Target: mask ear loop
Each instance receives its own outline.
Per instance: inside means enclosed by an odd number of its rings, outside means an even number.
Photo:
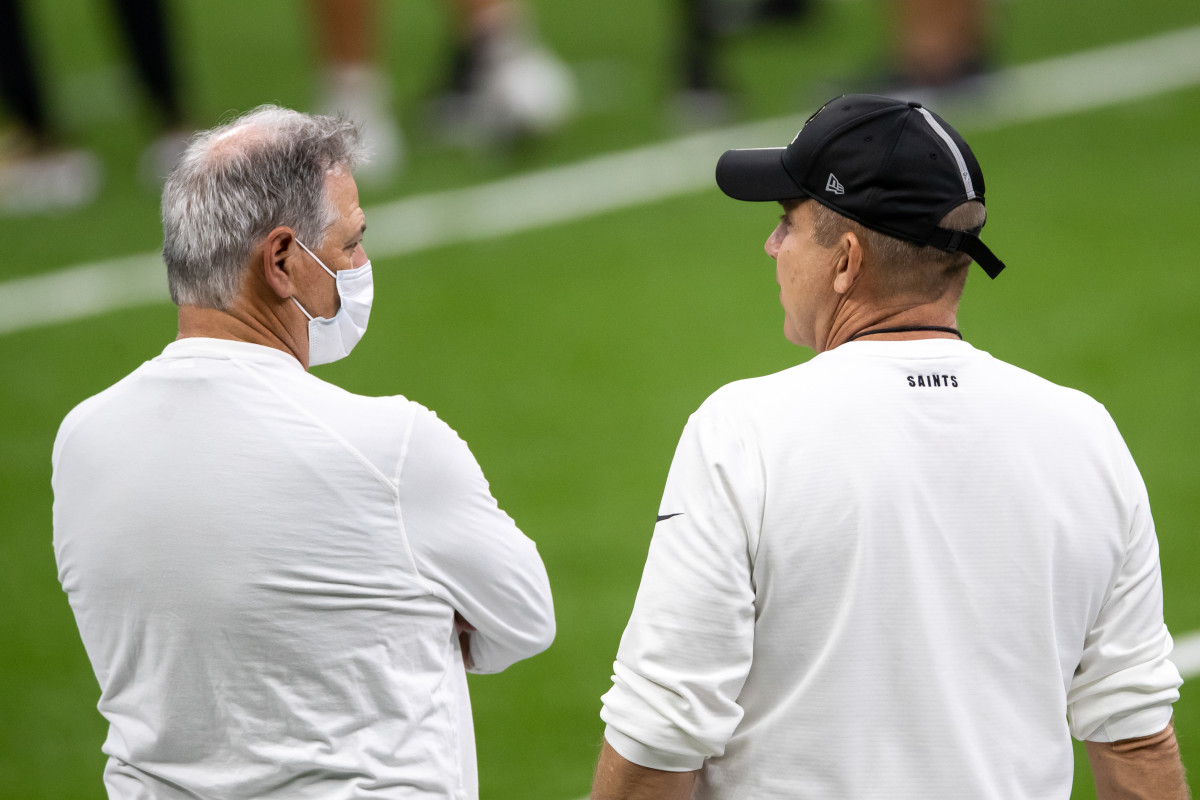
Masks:
[[[337,281],[336,274],[327,267],[316,254],[311,251],[298,237],[294,237],[297,244],[307,252],[318,264],[325,271]],[[290,297],[293,301],[310,322],[314,319],[299,302],[294,295]]]
[[[309,321],[312,321],[314,318],[310,315],[293,295],[288,299],[291,299],[295,304],[302,312]]]
[[[332,277],[336,280],[336,273],[329,269],[316,254],[311,251],[297,236],[295,240],[321,267],[324,270]]]

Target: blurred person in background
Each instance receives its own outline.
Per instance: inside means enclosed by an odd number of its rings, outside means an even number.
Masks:
[[[932,93],[969,92],[988,68],[992,36],[988,0],[892,0],[886,5],[893,37],[885,74],[867,79],[875,89],[894,95],[932,97]],[[812,0],[681,0],[680,71],[682,83],[675,102],[681,118],[695,122],[719,121],[729,116],[731,86],[720,63],[723,41],[730,35],[753,27],[809,21],[817,11]]]
[[[376,51],[378,34],[376,0],[314,0],[313,7],[321,63],[318,92],[318,107],[325,113],[342,114],[358,123],[370,159],[357,170],[356,178],[364,185],[387,184],[398,175],[405,159],[405,143],[392,102],[392,89],[388,77],[378,65]]]
[[[144,151],[139,162],[139,175],[146,186],[160,187],[181,156],[193,129],[188,119],[181,96],[174,37],[171,32],[172,22],[162,0],[111,0],[120,31],[140,82],[147,94],[156,118],[157,134],[155,139]]]
[[[680,16],[679,67],[681,85],[675,99],[676,115],[686,122],[703,123],[724,121],[730,114],[730,93],[733,89],[720,63],[723,40],[737,33],[753,27],[791,23],[807,17],[811,10],[812,0],[681,0],[678,7]]]
[[[12,121],[0,129],[0,213],[9,214],[33,213],[77,207],[91,202],[99,191],[102,173],[98,159],[86,150],[65,147],[49,116],[30,45],[23,5],[19,0],[0,0],[0,108],[7,112]]]
[[[90,152],[65,146],[63,134],[56,130],[47,108],[46,92],[31,46],[27,22],[21,0],[0,0],[0,102],[10,113],[14,121],[0,132],[0,212],[19,214],[71,208],[89,203],[99,191],[102,175],[100,163]],[[110,0],[114,18],[132,60],[138,80],[145,89],[154,112],[159,133],[140,158],[138,169],[143,182],[157,189],[182,152],[190,131],[181,101],[169,26],[162,0]]]
[[[974,81],[986,72],[989,67],[992,38],[988,0],[893,0],[891,5],[892,23],[895,33],[893,49],[893,72],[888,78],[888,88],[895,90],[970,90]]]
[[[1100,800],[1186,800],[1188,792],[1171,719],[1181,683],[1164,617],[1158,546],[1145,485],[1115,424],[1100,403],[994,358],[962,340],[956,314],[972,259],[993,279],[1005,266],[978,237],[985,221],[983,174],[968,145],[945,121],[920,105],[877,96],[855,95],[834,99],[813,115],[788,146],[727,151],[717,163],[717,185],[736,200],[780,202],[783,215],[764,245],[775,266],[787,340],[816,351],[814,359],[780,373],[728,384],[709,397],[687,422],[669,472],[643,575],[601,714],[607,725],[592,800],[875,798],[1005,800],[1068,800],[1073,780],[1072,736],[1085,741]]]
[[[63,422],[53,449],[54,544],[60,579],[100,686],[99,710],[109,724],[104,778],[110,798],[289,798],[475,798],[479,795],[467,674],[497,672],[548,647],[556,633],[550,588],[537,548],[500,508],[468,446],[430,410],[401,396],[369,397],[351,394],[307,372],[348,355],[367,328],[374,294],[371,265],[363,246],[366,223],[351,170],[361,157],[356,128],[345,120],[266,106],[196,137],[163,190],[164,259],[178,316],[178,339],[123,380],[76,407]]]
[[[454,16],[454,38],[445,86],[433,102],[434,119],[444,139],[451,144],[474,147],[502,146],[520,139],[548,135],[564,123],[574,108],[575,98],[574,80],[565,65],[537,36],[528,6],[516,0],[448,0]],[[322,63],[319,105],[325,112],[339,112],[361,121],[366,146],[373,155],[360,177],[366,182],[382,184],[393,179],[402,166],[405,155],[404,137],[392,104],[390,81],[378,65],[375,52],[377,12],[375,0],[314,0],[314,10]]]

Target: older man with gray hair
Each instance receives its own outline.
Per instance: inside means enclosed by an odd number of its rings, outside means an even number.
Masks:
[[[54,543],[60,576],[102,691],[98,708],[109,723],[105,780],[110,798],[475,798],[478,790],[466,671],[490,674],[547,648],[556,631],[548,580],[536,547],[498,506],[466,443],[431,411],[403,397],[362,397],[310,376],[306,368],[345,357],[365,331],[373,298],[371,267],[363,247],[365,219],[351,170],[360,158],[357,130],[348,121],[266,106],[197,136],[163,191],[164,254],[173,301],[179,306],[179,338],[120,382],[80,404],[64,420],[53,449]]]

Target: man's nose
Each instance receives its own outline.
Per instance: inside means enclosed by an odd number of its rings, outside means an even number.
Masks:
[[[781,222],[776,227],[767,239],[764,245],[765,252],[773,259],[777,258],[783,236],[783,223]]]

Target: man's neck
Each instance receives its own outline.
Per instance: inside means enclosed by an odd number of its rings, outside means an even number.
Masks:
[[[854,341],[858,339],[875,338],[884,339],[885,337],[896,336],[896,340],[930,338],[953,338],[962,339],[961,331],[954,327],[950,326],[918,325],[905,325],[898,326],[870,328],[847,337],[846,342]]]
[[[288,353],[305,365],[293,336],[289,336],[285,327],[281,334],[255,316],[239,313],[237,308],[226,311],[189,305],[180,305],[178,316],[178,339],[202,337],[246,342],[270,347]]]
[[[892,308],[863,308],[836,316],[826,338],[826,351],[852,340],[861,341],[901,341],[934,338],[962,339],[957,324],[957,307],[942,302],[908,304]]]

